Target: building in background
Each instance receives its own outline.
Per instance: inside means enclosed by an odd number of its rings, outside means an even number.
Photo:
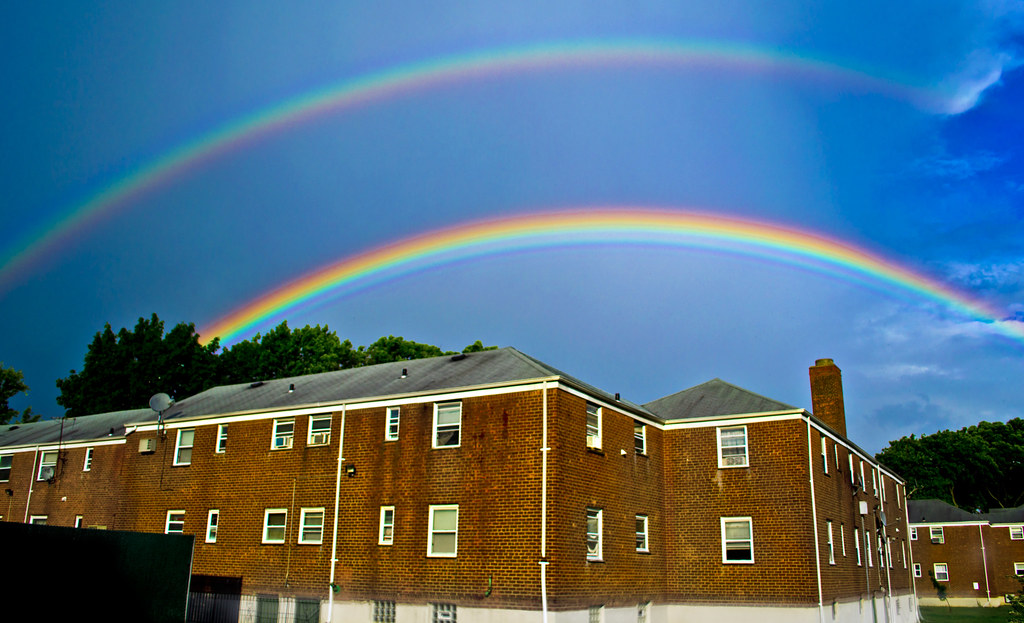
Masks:
[[[997,606],[1006,604],[1005,595],[1019,592],[1021,586],[1014,576],[1024,576],[1024,506],[1007,509],[993,509],[987,513],[970,513],[940,500],[911,500],[909,512],[916,589],[922,604],[937,604],[944,601],[952,605],[971,606]]]
[[[9,491],[4,520],[195,535],[193,602],[234,597],[238,620],[433,621],[663,621],[684,619],[730,621],[916,621],[904,483],[847,438],[840,371],[829,359],[810,368],[813,414],[716,379],[641,406],[605,392],[511,348],[215,388],[182,400],[158,415],[149,409],[87,418],[0,428],[0,485]]]

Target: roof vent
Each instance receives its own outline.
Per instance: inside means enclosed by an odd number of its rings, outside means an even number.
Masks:
[[[400,378],[406,378],[408,374],[408,372],[407,368],[403,368],[402,371]]]
[[[616,392],[614,395],[614,399],[617,401],[621,400],[620,399],[620,393]]]
[[[258,381],[251,383],[248,388],[257,388],[265,384],[264,383],[263,381]]]
[[[465,353],[461,353],[455,355],[451,357],[451,361],[460,361],[467,358],[468,355]]]
[[[295,390],[295,384],[293,383],[289,385],[288,393],[293,393]]]

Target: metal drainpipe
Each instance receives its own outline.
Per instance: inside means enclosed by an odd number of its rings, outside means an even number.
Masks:
[[[542,623],[548,623],[548,611],[546,577],[546,571],[548,563],[546,559],[546,534],[547,512],[547,476],[548,454],[551,450],[548,446],[548,386],[546,380],[542,385],[542,467],[541,516],[540,571],[542,610]]]
[[[342,404],[342,416],[339,437],[339,446],[335,488],[334,515],[331,556],[331,565],[329,577],[328,596],[329,596],[327,618],[329,623],[333,620],[333,615],[335,571],[337,561],[336,554],[337,550],[338,518],[340,490],[340,480],[344,458],[343,457],[343,446],[345,426],[346,405]]]
[[[29,479],[29,487],[24,516],[23,523],[28,523],[29,517],[29,508],[32,495],[34,491],[34,484],[38,468],[36,464],[39,454],[39,446],[36,446],[33,464],[33,469]]]
[[[987,603],[991,606],[991,593],[989,583],[986,552],[982,530],[982,526],[980,523],[978,527],[980,543],[981,543],[981,550],[983,557],[983,567],[985,575],[986,592],[987,598]]]
[[[909,538],[910,529],[909,516],[909,506],[904,485],[903,508],[904,512],[905,524],[908,536],[907,540],[910,559],[910,563],[908,569],[908,577],[913,593],[913,602],[915,619],[919,621],[918,612],[917,604],[916,579],[913,573],[914,566],[913,547]]]
[[[865,562],[864,566],[865,572],[866,588],[867,594],[871,601],[872,617],[873,622],[877,622],[877,613],[874,600],[874,593],[871,588],[869,573],[870,549],[873,548],[869,534],[866,532],[865,515],[861,513],[862,530],[861,530],[864,543],[865,557],[868,558]],[[860,509],[858,508],[858,514],[860,514]],[[858,507],[861,501],[858,500]]]
[[[824,623],[823,596],[821,574],[820,548],[819,541],[814,484],[813,471],[813,459],[814,455],[811,443],[811,429],[809,417],[807,420],[807,437],[808,459],[812,512],[813,530],[815,546],[815,557],[817,578],[818,600],[819,619],[821,623]]]
[[[883,526],[884,548],[886,563],[886,577],[887,581],[886,604],[886,611],[887,621],[893,621],[892,613],[891,594],[891,570],[892,566],[891,555],[891,545],[888,534],[886,531],[887,526]]]

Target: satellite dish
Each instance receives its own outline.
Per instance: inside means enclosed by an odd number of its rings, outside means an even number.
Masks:
[[[885,514],[884,511],[879,511],[878,515],[881,523],[883,527],[887,526],[887,519]]]
[[[167,393],[157,393],[150,398],[149,403],[150,408],[158,413],[161,413],[172,405],[173,401]]]

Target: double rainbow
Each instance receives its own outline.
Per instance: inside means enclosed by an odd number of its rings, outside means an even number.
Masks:
[[[939,304],[966,318],[991,324],[996,330],[1018,341],[1024,341],[1024,322],[998,321],[997,311],[932,279],[849,243],[808,231],[701,212],[660,209],[612,207],[545,212],[472,222],[423,234],[365,251],[320,268],[256,298],[199,331],[205,342],[219,336],[225,344],[235,341],[243,334],[282,318],[286,313],[405,275],[472,258],[532,249],[601,244],[626,244],[710,249],[786,263],[881,290]]]
[[[736,43],[646,39],[612,40],[584,40],[525,45],[446,56],[380,70],[301,94],[228,122],[204,134],[184,142],[156,159],[138,166],[5,249],[0,257],[0,292],[44,258],[73,243],[80,231],[129,206],[132,202],[207,162],[263,137],[319,117],[427,89],[503,75],[581,67],[650,66],[677,69],[703,68],[792,75],[801,80],[834,84],[841,87],[900,99],[932,111],[946,110],[949,98],[934,90],[913,86],[910,80],[773,48]]]

